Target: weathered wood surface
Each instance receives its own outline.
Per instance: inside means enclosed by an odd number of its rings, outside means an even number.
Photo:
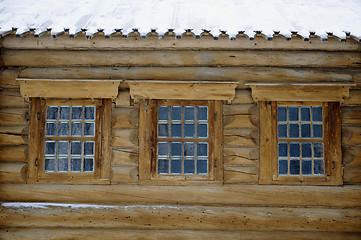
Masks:
[[[4,108],[0,109],[0,125],[14,126],[19,125],[27,125],[27,121],[29,120],[29,109],[27,108]]]
[[[361,60],[361,55],[357,52],[335,52],[313,51],[271,51],[255,50],[233,51],[215,51],[211,50],[205,51],[194,51],[190,50],[178,51],[160,50],[148,51],[143,51],[139,50],[135,51],[96,51],[42,50],[4,50],[1,56],[4,66],[50,67],[55,66],[147,66],[148,65],[160,66],[257,66],[318,67],[358,67]]]
[[[22,184],[0,184],[0,200],[4,202],[12,201],[39,202],[62,202],[93,203],[121,203],[174,204],[203,204],[208,205],[212,204],[227,205],[280,206],[310,206],[345,207],[361,207],[361,186],[353,185],[341,187],[315,186],[296,186],[250,185],[242,185],[234,184],[219,186],[156,186],[122,185],[76,185]]]
[[[5,163],[1,162],[0,165],[0,182],[2,183],[6,182],[7,183],[25,183],[26,181],[27,168],[27,164],[25,163]]]
[[[353,166],[361,166],[361,146],[357,145],[359,146],[343,146],[343,161],[344,165]]]
[[[112,169],[112,175],[111,182],[112,184],[123,183],[137,183],[138,181],[138,167],[136,166],[113,166]]]
[[[345,106],[341,108],[341,123],[344,124],[352,124],[361,125],[361,107],[359,106],[352,106],[348,107]]]
[[[186,48],[199,49],[232,49],[236,50],[253,49],[267,49],[290,50],[314,50],[337,51],[361,51],[361,46],[355,39],[347,38],[345,43],[338,40],[329,39],[329,41],[324,42],[319,38],[310,38],[309,42],[302,39],[294,38],[288,42],[285,37],[279,36],[274,36],[273,40],[269,41],[263,37],[255,36],[252,41],[245,37],[239,36],[233,42],[229,38],[216,40],[209,36],[201,36],[200,40],[193,37],[187,41],[175,39],[175,36],[160,39],[149,37],[145,39],[139,38],[131,38],[113,37],[105,39],[104,36],[90,39],[86,39],[85,36],[77,37],[74,39],[64,35],[56,38],[52,38],[48,35],[38,38],[34,38],[34,36],[26,36],[19,38],[12,35],[7,35],[2,42],[2,47],[13,49],[56,49],[99,50],[116,50],[137,48],[142,49],[171,49],[178,50]]]
[[[343,104],[346,105],[361,105],[361,90],[357,89],[350,89],[349,96],[349,98],[345,100]]]
[[[20,71],[20,69],[16,68],[9,68],[11,69],[6,69],[0,70],[0,88],[7,89],[19,89],[19,84],[20,83],[16,82],[16,78],[18,75]]]
[[[343,171],[344,173],[344,177],[343,175],[344,180],[344,184],[360,184],[361,182],[361,166],[345,166]]]
[[[24,145],[28,143],[28,138],[26,135],[8,134],[4,133],[0,133],[0,146],[15,146]]]
[[[0,147],[0,162],[26,162],[27,160],[27,152],[28,148],[27,145],[22,145],[20,146],[6,146]]]
[[[167,229],[171,226],[174,229],[205,230],[257,230],[320,231],[338,231],[359,232],[361,223],[361,211],[357,208],[322,208],[256,207],[213,206],[165,205],[111,205],[108,207],[93,207],[89,206],[83,207],[78,207],[55,205],[40,205],[41,212],[38,207],[28,207],[26,206],[14,207],[4,204],[0,206],[1,225],[8,227],[86,227],[109,228]]]
[[[51,67],[45,68],[27,68],[20,70],[20,77],[25,78],[35,78],[44,79],[50,76],[56,76],[60,79],[116,79],[139,80],[170,80],[193,81],[213,80],[222,81],[239,81],[238,88],[246,88],[244,82],[269,82],[271,78],[273,82],[356,82],[361,88],[361,68],[355,68],[351,69],[343,68],[305,68],[253,67],[202,67],[160,67],[152,66],[136,67],[132,66],[122,67],[97,67],[63,67],[55,68]],[[237,96],[233,103],[237,103]],[[248,100],[251,104],[254,100]]]
[[[112,117],[112,128],[117,129],[129,129],[138,128],[139,122],[139,107],[135,107],[131,106],[133,107],[125,107],[113,108],[111,113]]]
[[[8,134],[21,135],[27,135],[29,131],[29,129],[28,125],[22,126],[8,126],[0,125],[0,133]]]
[[[115,106],[118,107],[126,106],[130,106],[130,97],[129,90],[127,89],[123,90],[119,90],[118,96],[115,100]]]
[[[360,145],[361,147],[361,126],[352,126],[344,125],[342,128],[342,145]]]
[[[223,116],[223,125],[225,129],[238,128],[256,128],[258,125],[258,121],[257,116],[253,115],[227,115]]]
[[[134,150],[130,149],[131,150],[119,148],[113,148],[112,151],[112,162],[111,160],[112,166],[134,166],[138,165],[138,160],[139,156],[138,154],[138,150]]]
[[[249,89],[245,90],[236,90],[236,91],[235,97],[232,102],[233,105],[238,104],[247,104],[254,103],[251,92],[251,90]]]
[[[292,231],[251,231],[247,230],[243,231],[224,231],[220,230],[216,231],[212,230],[166,230],[122,229],[83,228],[12,228],[5,227],[5,228],[0,229],[0,237],[4,240],[44,240],[67,239],[90,240],[96,240],[100,239],[105,240],[121,239],[128,240],[156,240],[160,239],[179,240],[187,239],[202,240],[217,240],[221,239],[228,240],[233,240],[237,239],[242,240],[262,240],[277,239],[281,240],[292,239],[296,240],[315,239],[342,240],[359,240],[361,233],[359,232],[336,232]]]
[[[1,91],[0,89],[0,107],[17,107],[21,108],[24,107],[28,107],[29,105],[28,103],[24,101],[24,99],[21,95],[19,91],[14,90],[10,91],[11,90],[7,90]]]
[[[258,113],[258,111],[257,104],[235,104],[233,100],[232,105],[223,105],[223,115],[254,115]],[[236,94],[240,93],[241,94],[243,92],[237,91]]]
[[[114,148],[119,148],[134,149],[138,148],[139,143],[138,142],[138,129],[113,129],[112,132],[112,141],[111,146]]]
[[[223,156],[224,162],[224,164],[234,165],[249,166],[256,166],[258,163],[258,158],[259,152],[257,147],[251,148],[229,148],[227,145],[223,150],[224,158]]]
[[[243,166],[229,165],[224,165],[224,182],[225,184],[230,183],[244,183],[248,184],[252,183],[253,184],[257,184],[258,182],[258,167],[256,166],[246,166],[248,167]]]

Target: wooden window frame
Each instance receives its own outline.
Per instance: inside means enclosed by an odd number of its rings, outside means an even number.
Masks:
[[[31,98],[31,109],[30,132],[29,154],[28,183],[47,183],[70,184],[110,184],[110,160],[111,156],[110,152],[111,120],[111,99],[51,99]],[[97,107],[95,125],[95,149],[94,172],[44,172],[44,158],[45,128],[46,106],[48,105],[60,105],[64,106],[81,105],[93,105]],[[65,138],[71,140],[73,137],[67,137]]]
[[[222,150],[223,148],[222,111],[222,101],[217,101],[213,100],[205,101],[175,100],[142,100],[140,103],[140,115],[139,138],[139,184],[162,185],[188,185],[211,184],[223,184]],[[208,173],[206,176],[196,175],[171,175],[173,174],[162,175],[157,173],[157,158],[156,154],[157,144],[157,113],[158,105],[197,106],[197,103],[204,106],[208,106],[209,112],[209,119],[208,121],[209,127],[208,131],[209,135]]]

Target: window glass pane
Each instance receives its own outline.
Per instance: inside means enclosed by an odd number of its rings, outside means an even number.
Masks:
[[[197,156],[200,157],[207,157],[208,155],[208,143],[197,143]]]
[[[59,112],[59,120],[69,120],[70,118],[70,107],[68,106],[61,106]]]
[[[324,174],[324,164],[323,160],[314,160],[314,173],[315,175]]]
[[[71,158],[71,171],[74,172],[80,172],[81,170],[81,158]]]
[[[314,151],[314,157],[317,158],[322,158],[323,156],[323,143],[314,143],[313,145],[314,149],[313,147]]]
[[[168,174],[169,168],[169,163],[168,159],[158,159],[158,174]]]
[[[289,137],[292,138],[299,138],[299,124],[289,124]]]
[[[45,163],[44,170],[47,172],[55,172],[55,158],[45,158]]]
[[[71,136],[82,136],[82,122],[72,122],[71,125]]]
[[[182,143],[178,142],[171,142],[171,156],[179,156],[179,158],[182,154]]]
[[[55,141],[45,141],[45,155],[56,155],[56,148]]]
[[[197,120],[200,121],[207,121],[208,119],[208,107],[204,106],[201,107],[200,105],[198,108],[197,106]]]
[[[278,163],[278,173],[281,175],[288,174],[288,161],[286,160],[279,160]]]
[[[184,126],[184,137],[187,138],[194,138],[195,136],[195,124],[191,123],[193,124],[187,124],[187,122]]]
[[[58,155],[62,156],[67,155],[69,155],[69,142],[67,141],[59,141],[58,144]]]
[[[207,174],[208,172],[208,160],[206,159],[198,159],[197,162],[197,174]]]
[[[58,136],[69,136],[69,122],[59,122],[58,129]]]
[[[86,106],[85,108],[84,115],[84,119],[87,120],[95,120],[95,106]]]
[[[195,143],[193,142],[188,142],[184,143],[184,156],[187,157],[191,157],[195,156]]]
[[[293,175],[299,175],[300,173],[300,162],[297,158],[297,160],[290,160],[290,174]]]
[[[56,134],[56,122],[47,122],[46,125],[46,136],[55,136]]]
[[[184,162],[184,174],[194,174],[195,172],[195,159],[185,159]]]
[[[82,145],[80,141],[72,141],[71,144],[71,155],[81,155],[82,149]]]
[[[158,124],[158,137],[169,137],[169,124],[167,123],[165,124]]]
[[[67,172],[68,170],[68,158],[66,157],[59,157],[57,162],[58,166],[58,172]]]
[[[299,107],[289,107],[289,121],[298,121],[299,119]]]
[[[158,156],[168,156],[169,154],[169,143],[167,142],[159,142],[158,145]]]
[[[72,120],[82,120],[83,118],[83,107],[81,106],[73,106],[72,109]]]
[[[287,124],[278,124],[278,130],[277,128],[278,133],[278,137],[281,138],[287,138]]]
[[[181,138],[182,136],[182,124],[180,124],[172,123],[171,126],[171,137],[174,138]]]
[[[323,136],[323,125],[321,124],[313,124],[313,137],[316,138],[322,138]]]
[[[310,107],[301,107],[301,121],[310,121]]]
[[[57,106],[47,106],[46,111],[46,119],[49,120],[57,120],[58,108]]]
[[[182,107],[178,106],[172,106],[171,109],[171,120],[174,121],[181,121],[182,119]]]
[[[194,121],[195,119],[195,107],[187,106],[184,109],[184,120],[187,121]]]
[[[160,106],[159,108],[158,106],[158,120],[161,121],[168,121],[169,119],[169,107],[164,106]]]
[[[87,157],[89,158],[84,158],[83,171],[86,172],[93,172],[94,170],[94,158],[91,158]]]
[[[287,157],[288,155],[288,144],[286,143],[278,143],[278,156],[281,157]]]
[[[95,142],[93,141],[85,141],[84,144],[84,155],[89,156],[93,156],[95,152]]]
[[[323,120],[322,111],[322,107],[312,107],[312,120],[315,121],[323,121],[322,118]]]
[[[304,175],[308,175],[312,174],[312,161],[310,160],[302,160],[302,174]]]
[[[200,138],[207,138],[208,136],[208,124],[206,123],[202,124],[197,124],[197,137]]]
[[[95,136],[95,123],[93,122],[85,122],[84,125],[84,136]]]
[[[290,143],[290,157],[299,157],[300,155],[300,144],[298,143]]]
[[[312,148],[311,143],[302,143],[302,158],[311,158],[312,156],[312,150],[311,150]]]
[[[310,138],[311,136],[311,124],[301,124],[301,137],[304,138]]]
[[[277,117],[278,121],[287,121],[287,107],[277,107]]]
[[[181,174],[182,172],[182,163],[181,159],[171,159],[171,174]]]

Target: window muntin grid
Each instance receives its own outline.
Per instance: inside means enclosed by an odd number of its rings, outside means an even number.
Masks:
[[[324,155],[324,127],[323,106],[277,106],[277,115],[278,163],[278,175],[303,175],[314,176],[324,175],[325,170]]]
[[[44,171],[48,173],[87,172],[94,172],[95,159],[96,153],[95,147],[96,143],[96,106],[87,105],[79,106],[46,106],[45,130],[44,157]]]
[[[208,115],[209,111],[208,106],[185,106],[173,105],[171,106],[158,106],[157,127],[157,173],[161,175],[207,175],[209,171],[208,167],[209,163],[209,159],[208,155],[209,151],[209,119]]]

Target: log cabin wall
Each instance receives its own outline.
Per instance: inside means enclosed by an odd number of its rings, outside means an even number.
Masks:
[[[1,239],[65,239],[73,237],[80,239],[161,239],[289,239],[361,239],[361,43],[349,37],[344,43],[332,36],[325,42],[313,35],[307,41],[294,34],[290,40],[276,35],[271,42],[258,33],[252,40],[241,34],[234,40],[220,36],[217,41],[204,35],[199,39],[186,35],[179,39],[168,37],[160,39],[151,35],[144,39],[131,33],[127,38],[115,35],[107,39],[100,34],[88,40],[83,34],[70,39],[66,33],[53,39],[47,34],[37,37],[30,33],[17,37],[11,34],[1,38],[0,110],[0,198],[2,202],[0,218]],[[235,98],[231,104],[223,102],[223,185],[169,186],[138,185],[139,145],[139,104],[131,101],[127,84],[129,80],[220,81],[238,81]],[[21,96],[16,78],[45,79],[121,79],[118,98],[112,103],[111,124],[111,183],[104,185],[27,184],[30,102]],[[350,96],[341,105],[343,186],[291,186],[259,185],[259,131],[258,104],[253,101],[251,91],[246,82],[356,83],[350,90]]]

